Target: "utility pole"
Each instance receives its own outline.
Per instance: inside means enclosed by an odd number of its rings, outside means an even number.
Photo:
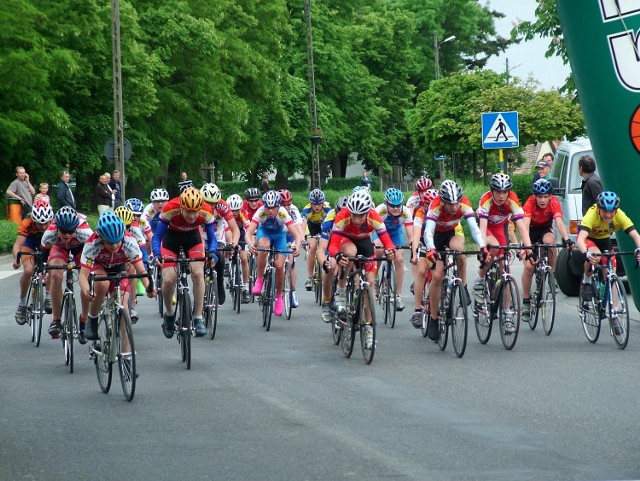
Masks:
[[[304,0],[304,14],[306,22],[306,39],[307,49],[308,71],[309,101],[310,120],[311,142],[311,188],[321,188],[321,180],[319,154],[319,145],[322,140],[319,129],[318,130],[314,66],[311,15],[311,0]]]
[[[121,184],[121,195],[123,202],[126,198],[125,193],[126,179],[124,162],[124,128],[123,113],[122,90],[121,51],[119,0],[112,0],[111,4],[112,8],[112,47],[113,69],[114,112],[113,116],[114,122],[114,146],[115,168],[120,172]]]

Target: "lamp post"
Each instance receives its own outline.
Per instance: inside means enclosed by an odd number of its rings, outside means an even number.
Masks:
[[[435,80],[438,80],[440,77],[440,46],[443,44],[456,39],[455,35],[450,36],[439,42],[437,33],[434,33],[434,42],[435,76]]]

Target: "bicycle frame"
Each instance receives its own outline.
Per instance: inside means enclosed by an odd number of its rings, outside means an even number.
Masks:
[[[77,280],[77,272],[81,266],[76,266],[72,257],[68,262],[61,266],[48,266],[46,270],[65,270],[64,289],[62,294],[61,311],[61,321],[62,326],[60,334],[62,341],[65,358],[65,364],[69,366],[70,373],[73,373],[74,365],[74,339],[80,339],[80,333],[77,312],[74,295],[74,280]],[[82,344],[87,341],[81,341]]]
[[[39,347],[41,339],[42,323],[45,311],[44,308],[44,276],[47,268],[46,263],[42,261],[43,253],[39,248],[33,252],[19,252],[17,258],[19,263],[22,256],[32,256],[34,263],[34,269],[27,292],[27,321],[31,329],[31,341],[35,343],[35,347]]]

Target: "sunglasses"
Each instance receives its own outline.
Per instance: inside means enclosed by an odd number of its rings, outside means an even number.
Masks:
[[[60,234],[73,234],[77,231],[75,229],[73,230],[66,230],[58,229]]]

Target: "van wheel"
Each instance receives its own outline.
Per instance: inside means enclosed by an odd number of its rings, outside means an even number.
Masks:
[[[561,291],[567,296],[577,296],[579,293],[579,289],[581,278],[580,276],[576,276],[571,270],[570,262],[571,254],[568,249],[563,249],[559,252],[556,265],[555,276],[556,280]]]

